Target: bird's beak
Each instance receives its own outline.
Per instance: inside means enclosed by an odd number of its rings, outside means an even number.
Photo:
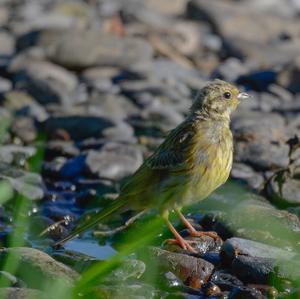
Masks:
[[[237,97],[239,99],[237,100],[242,100],[251,98],[252,96],[247,93],[243,92],[239,93]]]

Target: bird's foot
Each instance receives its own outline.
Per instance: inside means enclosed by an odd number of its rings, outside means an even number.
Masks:
[[[181,239],[168,239],[163,243],[167,243],[173,245],[178,245],[183,249],[188,251],[192,253],[197,253],[197,252],[190,244],[194,243],[194,241],[186,240],[185,241],[182,237]]]
[[[214,241],[217,241],[221,239],[219,235],[215,232],[209,231],[198,231],[194,229],[193,230],[189,230],[189,234],[193,237],[197,237],[208,236],[214,239]]]

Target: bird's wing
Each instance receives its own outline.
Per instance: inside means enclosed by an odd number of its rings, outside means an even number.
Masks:
[[[185,169],[185,162],[189,154],[189,149],[192,142],[192,138],[194,134],[193,130],[191,126],[183,123],[169,133],[165,140],[150,157],[147,158],[143,164],[129,179],[121,188],[121,196],[130,197],[142,194],[149,191],[152,188],[158,187],[164,180],[168,178],[173,171],[179,171],[178,173]]]
[[[180,167],[186,160],[189,154],[190,145],[192,144],[194,133],[192,126],[184,124],[171,131],[167,138],[165,140],[150,157],[146,159],[145,163],[147,167],[153,170],[165,169],[172,170],[175,168]]]

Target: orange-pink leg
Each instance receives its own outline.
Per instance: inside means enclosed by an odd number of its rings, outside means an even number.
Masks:
[[[185,217],[181,212],[179,209],[175,209],[175,211],[178,215],[183,224],[186,226],[191,236],[195,237],[208,236],[214,239],[215,240],[219,240],[220,238],[215,232],[211,232],[197,231]]]
[[[189,244],[191,242],[184,240],[181,236],[177,231],[175,228],[168,219],[168,213],[165,213],[163,216],[167,226],[171,232],[172,232],[175,237],[175,239],[166,240],[168,241],[166,242],[173,244],[177,244],[183,248],[185,250],[189,251],[193,253],[196,253],[195,249]]]

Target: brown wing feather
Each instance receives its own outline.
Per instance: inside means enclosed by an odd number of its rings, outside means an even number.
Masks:
[[[184,163],[188,153],[188,148],[191,143],[193,134],[191,123],[184,122],[169,133],[165,140],[156,150],[151,156],[146,159],[142,166],[138,169],[121,189],[121,196],[126,196],[130,197],[146,192],[151,188],[161,184],[164,179],[167,178],[169,173],[181,167]]]

